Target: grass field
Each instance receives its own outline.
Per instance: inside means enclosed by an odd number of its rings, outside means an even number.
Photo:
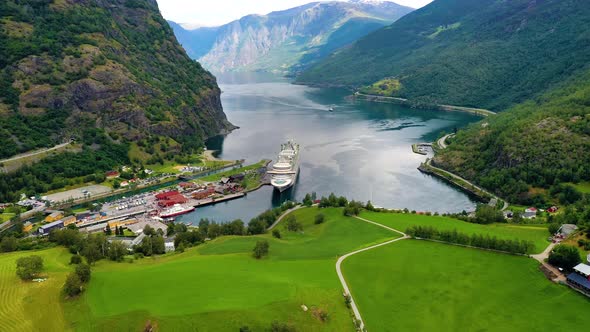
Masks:
[[[62,331],[65,323],[60,297],[60,292],[67,274],[72,269],[68,265],[70,254],[64,248],[55,248],[47,250],[32,252],[20,252],[0,255],[0,331]],[[16,260],[20,257],[34,255],[40,255],[44,260],[45,269],[43,274],[49,279],[42,283],[30,282],[22,282],[16,275]]]
[[[405,240],[355,255],[343,262],[343,270],[362,315],[368,331],[574,331],[585,325],[590,306],[588,299],[567,287],[549,283],[538,269],[538,263],[532,259],[417,240]]]
[[[292,323],[298,327],[298,331],[352,331],[351,319],[342,297],[342,289],[335,272],[335,262],[338,255],[394,237],[389,231],[352,218],[344,218],[340,209],[322,210],[328,220],[322,225],[312,224],[318,209],[304,209],[294,212],[304,227],[303,233],[288,232],[279,225],[283,237],[279,240],[267,235],[252,237],[223,237],[181,254],[170,255],[154,259],[147,258],[131,264],[100,261],[93,270],[92,280],[87,293],[77,301],[66,305],[67,321],[78,330],[139,330],[149,318],[157,323],[161,331],[197,330],[202,331],[237,331],[241,325],[247,325],[254,331],[267,330],[273,320]],[[256,260],[251,257],[251,251],[256,241],[265,237],[270,243],[270,256],[262,260]],[[329,312],[329,320],[325,324],[311,314],[317,307]],[[301,309],[302,303],[311,308],[307,313]]]
[[[532,241],[535,246],[535,252],[541,252],[550,244],[547,240],[549,234],[545,225],[525,225],[499,224],[483,225],[465,222],[451,218],[439,216],[430,216],[411,214],[385,213],[364,211],[361,215],[362,217],[405,232],[408,227],[416,225],[431,226],[441,230],[455,230],[468,234],[480,234],[494,236],[503,239],[516,239]]]
[[[577,190],[583,193],[590,194],[590,182],[581,182],[577,184],[572,184]]]
[[[0,223],[4,223],[4,222],[8,221],[16,215],[17,214],[11,213],[3,213],[1,214],[0,215]]]

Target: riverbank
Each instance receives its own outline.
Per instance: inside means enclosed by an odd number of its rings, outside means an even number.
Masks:
[[[373,102],[390,103],[394,103],[409,106],[413,108],[436,109],[444,111],[452,111],[463,112],[485,117],[496,114],[495,112],[488,110],[484,109],[442,104],[432,105],[419,106],[404,98],[394,97],[390,97],[375,95],[364,94],[359,92],[355,92],[351,97],[354,99],[364,100]]]

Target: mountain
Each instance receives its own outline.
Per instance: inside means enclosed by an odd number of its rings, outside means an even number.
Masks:
[[[222,110],[220,92],[214,77],[189,57],[178,43],[170,27],[161,16],[155,0],[3,0],[0,5],[0,158],[36,148],[50,146],[74,138],[94,147],[111,144],[122,144],[162,138],[174,140],[189,149],[200,146],[206,137],[229,131],[232,127]]]
[[[338,51],[303,73],[298,79],[299,83],[341,85],[357,88],[368,86],[366,92],[407,98],[416,103],[431,104],[450,104],[500,110],[535,96],[567,78],[588,63],[590,59],[590,37],[588,28],[590,21],[590,7],[585,0],[513,0],[509,1],[493,0],[436,0],[428,5],[407,15],[389,26],[368,35],[347,48]]]
[[[316,2],[282,11],[273,12],[267,15],[250,15],[216,28],[203,28],[187,31],[175,23],[171,24],[180,42],[185,48],[190,56],[200,61],[204,67],[216,72],[231,71],[254,71],[297,72],[341,47],[349,44],[370,32],[387,25],[412,11],[411,8],[398,5],[392,2],[381,1],[356,0],[347,2]]]

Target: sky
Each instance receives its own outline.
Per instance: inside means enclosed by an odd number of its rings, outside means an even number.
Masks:
[[[178,23],[190,23],[195,25],[210,26],[215,26],[224,24],[240,18],[249,14],[266,14],[272,11],[287,9],[315,1],[309,0],[157,0],[161,12],[165,19],[174,21]],[[422,7],[433,0],[393,0],[398,4],[416,8]]]

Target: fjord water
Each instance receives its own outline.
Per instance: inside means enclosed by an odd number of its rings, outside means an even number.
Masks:
[[[348,90],[317,88],[290,84],[287,79],[258,74],[236,74],[218,77],[222,92],[222,103],[229,120],[240,128],[225,137],[215,137],[207,142],[207,147],[218,151],[215,155],[228,160],[245,159],[248,164],[264,159],[275,159],[281,143],[291,138],[301,145],[299,179],[292,189],[280,194],[267,187],[248,194],[246,198],[197,209],[194,213],[181,217],[182,221],[194,223],[201,218],[209,218],[221,222],[240,218],[247,221],[266,209],[276,206],[287,199],[301,200],[307,193],[316,192],[319,196],[333,193],[362,201],[371,200],[374,205],[390,208],[406,208],[419,211],[456,212],[473,209],[475,204],[468,196],[436,178],[421,173],[416,169],[426,157],[412,153],[411,143],[434,141],[441,132],[449,132],[481,119],[471,114],[430,110],[418,110],[399,105],[350,100]],[[331,106],[335,107],[333,112],[327,111]]]

